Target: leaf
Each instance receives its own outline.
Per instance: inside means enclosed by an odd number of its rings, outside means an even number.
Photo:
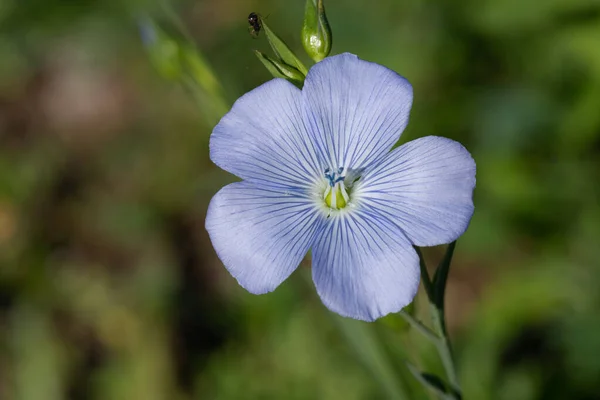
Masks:
[[[433,391],[444,399],[448,399],[451,400],[457,398],[451,393],[446,384],[442,379],[437,376],[433,374],[422,372],[415,366],[406,360],[407,368],[420,383],[427,388]]]
[[[303,83],[305,77],[302,73],[293,67],[284,63],[273,59],[261,52],[255,49],[255,53],[258,58],[272,75],[276,78],[282,78],[287,80],[295,84],[300,85]]]
[[[308,72],[307,68],[303,64],[289,48],[267,25],[263,19],[262,23],[262,27],[263,27],[268,40],[274,52],[281,61],[289,66],[290,66],[302,73],[303,77],[302,82]]]
[[[433,289],[432,282],[430,279],[424,259],[422,253],[418,247],[414,246],[414,248],[417,253],[419,257],[419,262],[422,282],[427,295],[430,302],[433,302]]]
[[[435,273],[432,281],[433,291],[433,301],[436,307],[443,312],[444,308],[444,303],[445,291],[451,263],[456,244],[456,240],[448,245],[446,252]]]

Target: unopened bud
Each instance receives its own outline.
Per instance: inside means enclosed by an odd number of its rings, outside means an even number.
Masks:
[[[332,45],[332,34],[325,12],[323,0],[307,0],[305,8],[305,18],[303,24],[301,33],[302,43],[306,52],[315,62],[319,62],[329,55]]]

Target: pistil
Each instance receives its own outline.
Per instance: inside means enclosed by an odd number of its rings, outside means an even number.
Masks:
[[[329,168],[325,170],[325,177],[328,182],[323,198],[327,206],[333,209],[339,210],[340,209],[346,207],[350,199],[349,191],[345,184],[344,168],[340,166],[334,173]]]

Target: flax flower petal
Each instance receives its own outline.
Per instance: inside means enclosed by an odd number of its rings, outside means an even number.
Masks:
[[[393,71],[380,65],[362,60],[353,54],[346,53],[324,59],[311,68],[306,78],[302,93],[304,104],[305,117],[309,131],[323,158],[332,168],[349,167],[360,169],[368,166],[385,155],[397,141],[407,124],[412,103],[412,87],[408,81]]]
[[[310,186],[316,177],[320,177],[323,169],[319,160],[313,143],[309,141],[301,111],[301,93],[299,89],[283,79],[274,79],[249,92],[237,100],[229,113],[225,115],[214,129],[210,139],[210,156],[212,161],[221,168],[245,180],[254,182],[263,186],[277,187],[283,190],[305,189]]]
[[[323,302],[330,310],[344,316],[367,321],[372,321],[389,313],[398,311],[411,302],[417,291],[420,277],[418,256],[409,241],[398,227],[372,210],[363,207],[348,213],[332,217],[327,225],[317,239],[313,248],[313,278],[317,291]]]
[[[217,254],[232,276],[238,280],[239,284],[251,293],[260,294],[272,291],[295,270],[313,243],[315,235],[320,229],[323,219],[315,209],[313,202],[307,198],[285,195],[271,189],[259,188],[248,182],[236,182],[221,189],[212,199],[208,209],[206,220],[206,228]]]
[[[430,246],[448,243],[455,240],[464,233],[468,226],[474,210],[472,195],[475,184],[476,165],[468,151],[458,142],[442,137],[428,136],[407,143],[394,150],[377,166],[365,172],[362,178],[364,184],[357,187],[356,194],[369,206],[377,209],[384,216],[399,226],[415,246]]]

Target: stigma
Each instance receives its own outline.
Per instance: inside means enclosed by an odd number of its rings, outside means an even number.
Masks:
[[[338,210],[344,208],[350,202],[349,189],[345,183],[346,176],[345,175],[345,168],[339,167],[336,171],[329,168],[326,169],[324,174],[327,181],[327,186],[324,193],[323,198],[327,206],[332,209]]]

